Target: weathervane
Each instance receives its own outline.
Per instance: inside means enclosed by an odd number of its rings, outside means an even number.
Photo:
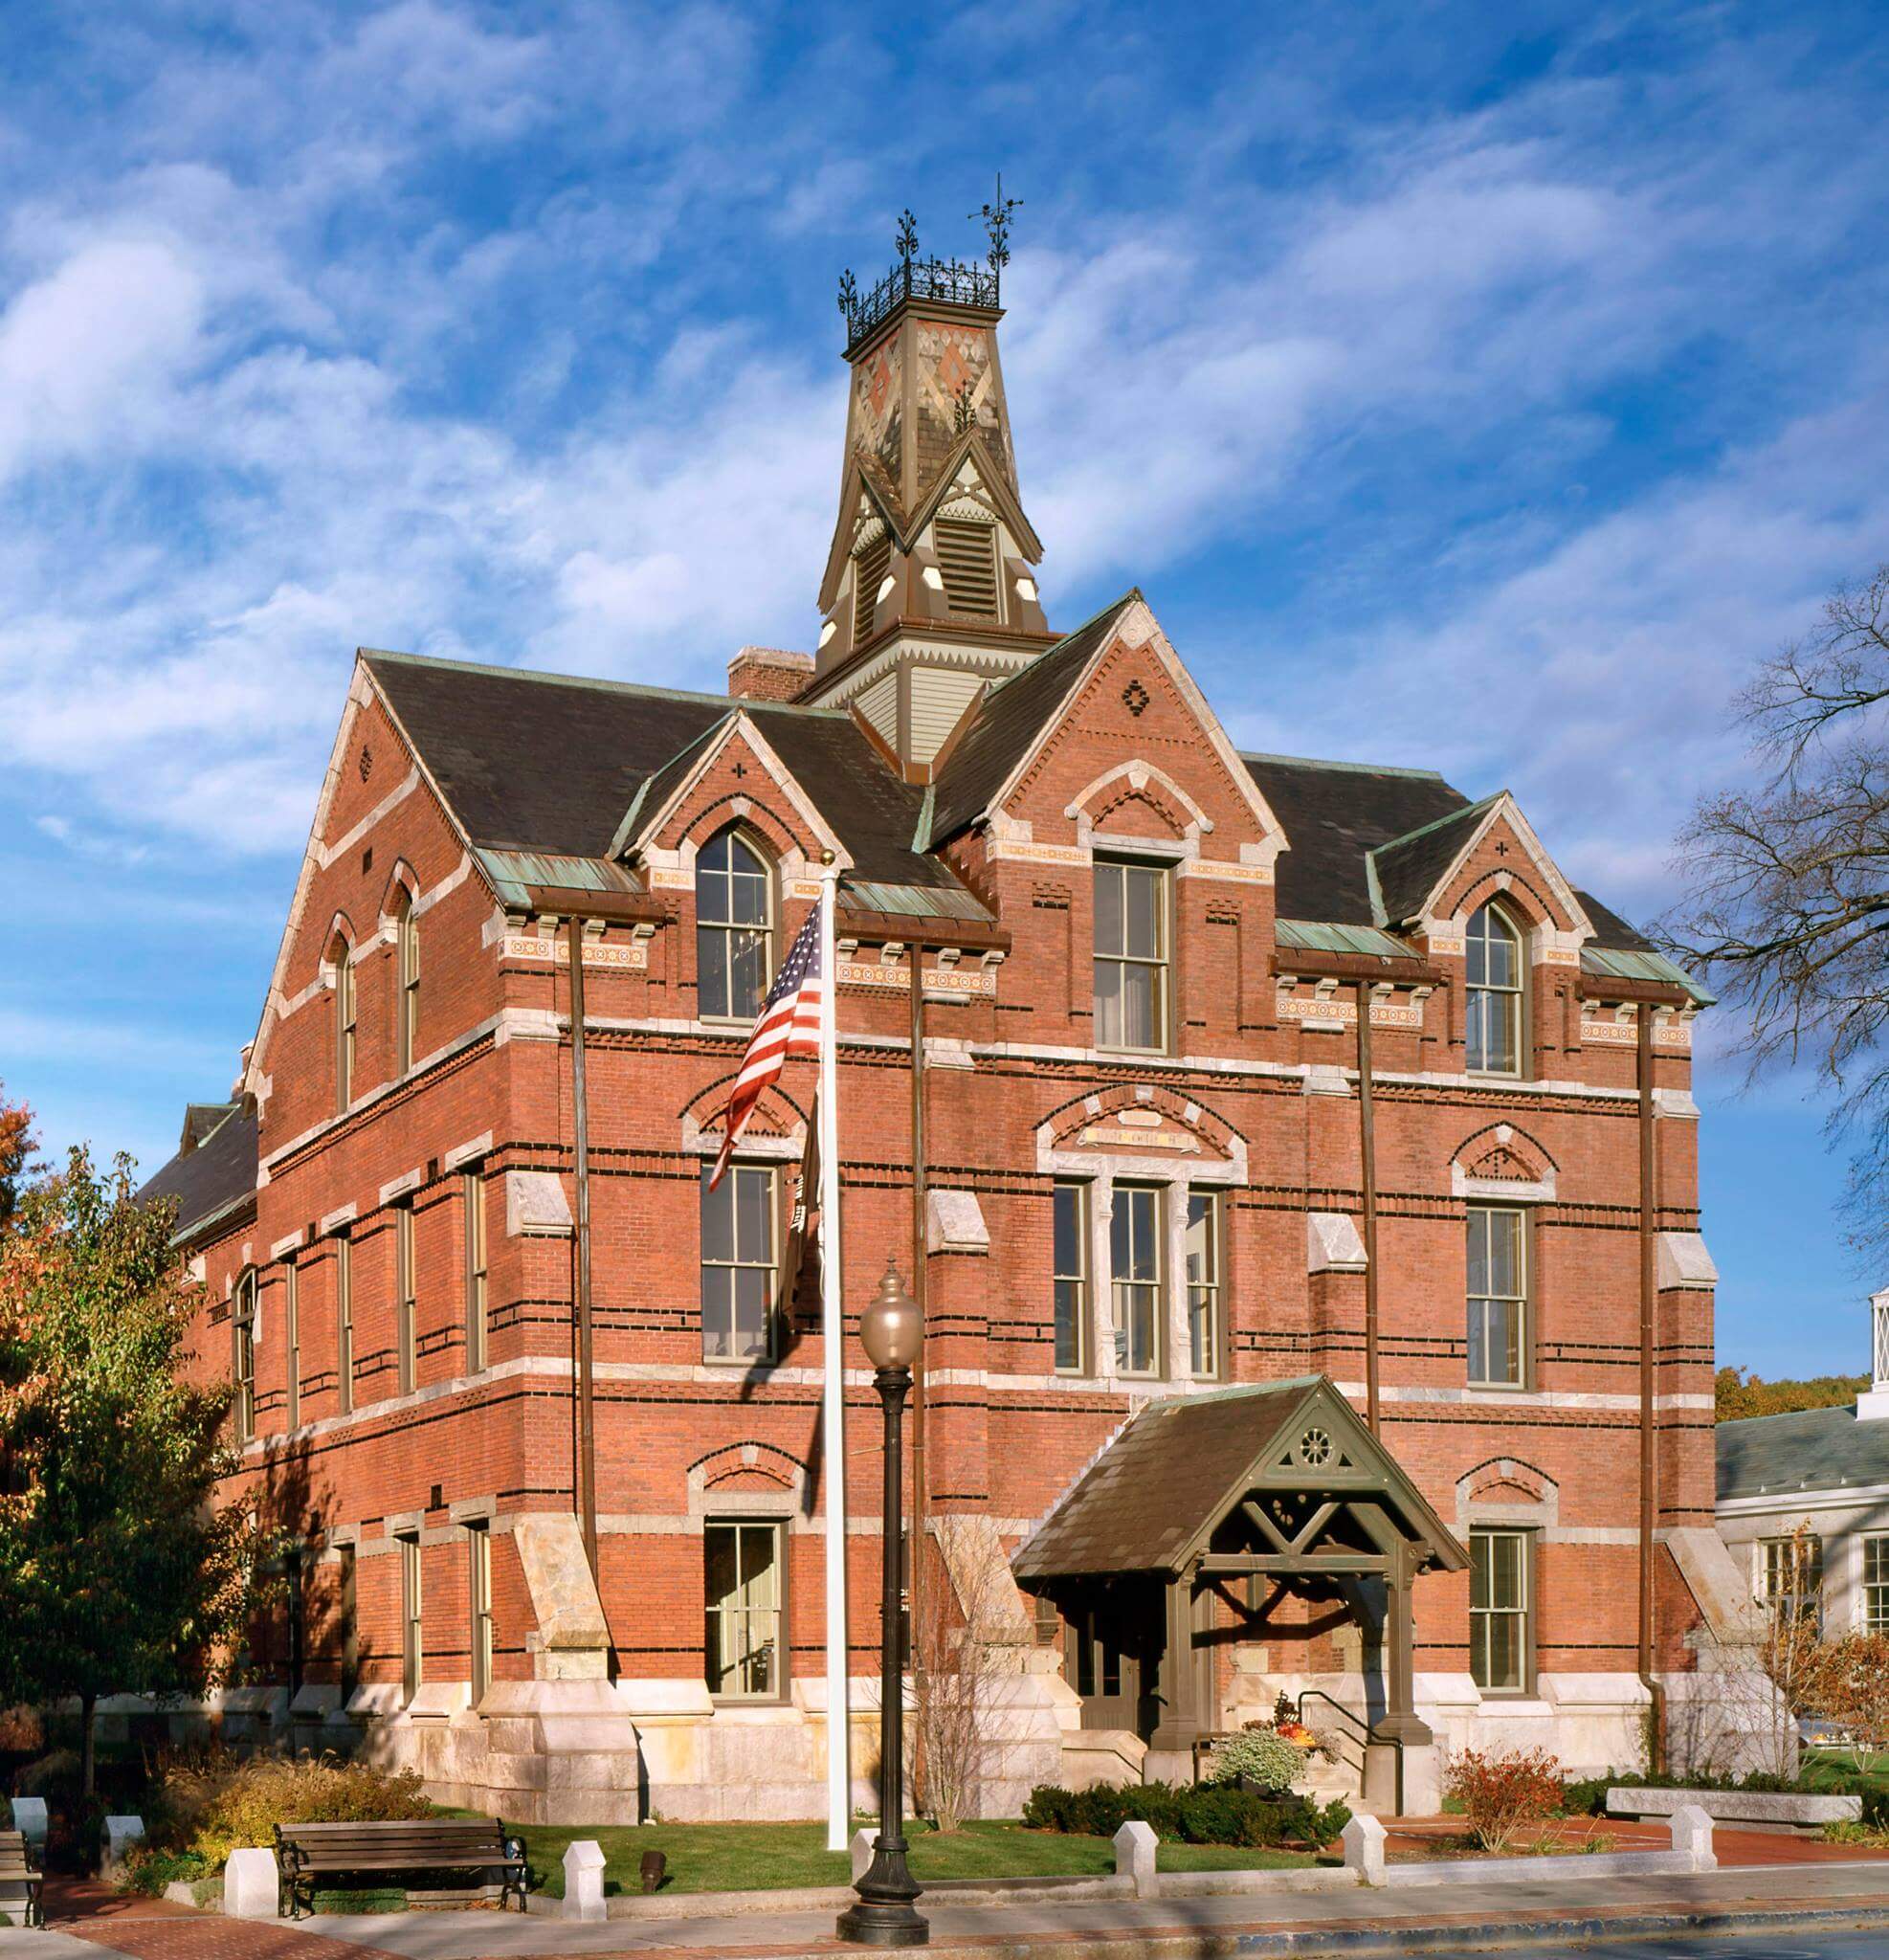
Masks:
[[[1022,200],[1013,198],[1006,199],[1003,194],[1000,170],[996,178],[996,193],[994,201],[986,203],[970,216],[983,218],[990,241],[989,262],[994,270],[1000,271],[1010,260],[1009,240],[1011,213],[1020,207]]]

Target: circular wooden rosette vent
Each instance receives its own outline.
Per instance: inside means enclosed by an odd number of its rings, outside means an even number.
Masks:
[[[1311,1427],[1306,1430],[1299,1439],[1294,1452],[1297,1460],[1307,1467],[1320,1468],[1331,1461],[1333,1447],[1329,1434],[1321,1428]]]

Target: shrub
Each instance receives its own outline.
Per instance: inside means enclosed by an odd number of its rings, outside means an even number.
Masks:
[[[1240,1731],[1212,1749],[1206,1782],[1218,1785],[1242,1779],[1263,1793],[1278,1795],[1289,1791],[1303,1770],[1303,1755],[1299,1748],[1272,1730],[1260,1729]]]
[[[1487,1851],[1501,1853],[1520,1830],[1545,1820],[1563,1804],[1564,1785],[1559,1762],[1548,1750],[1462,1750],[1450,1757],[1445,1775],[1445,1793],[1461,1805],[1473,1840]]]
[[[1177,1787],[1158,1782],[1119,1788],[1100,1784],[1077,1793],[1056,1786],[1037,1786],[1023,1807],[1022,1820],[1027,1827],[1069,1834],[1112,1837],[1124,1821],[1145,1821],[1165,1840],[1260,1847],[1294,1842],[1327,1844],[1339,1835],[1351,1815],[1344,1803],[1322,1805],[1304,1794],[1271,1797],[1228,1784]]]
[[[273,1846],[275,1826],[281,1822],[369,1821],[423,1817],[433,1813],[416,1771],[390,1773],[328,1756],[237,1758],[224,1750],[212,1749],[172,1759],[160,1773],[153,1805],[159,1820],[153,1842],[161,1849],[194,1854],[211,1870],[220,1869],[231,1851],[242,1846]]]
[[[128,1889],[150,1896],[161,1896],[169,1883],[180,1881],[192,1882],[211,1874],[211,1866],[195,1852],[164,1850],[142,1846],[133,1850],[125,1861],[124,1883]]]

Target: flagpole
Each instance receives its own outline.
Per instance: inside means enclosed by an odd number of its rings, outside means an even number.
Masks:
[[[847,1848],[851,1812],[845,1480],[843,1319],[839,1238],[839,1173],[836,1136],[836,1007],[835,903],[838,869],[830,853],[821,874],[820,1078],[817,1103],[823,1348],[825,1360],[823,1397],[823,1476],[826,1499],[826,1626],[829,1851]]]

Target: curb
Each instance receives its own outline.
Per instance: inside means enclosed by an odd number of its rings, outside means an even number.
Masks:
[[[935,1942],[928,1949],[934,1960],[1044,1960],[1048,1953],[1073,1960],[1298,1960],[1298,1956],[1333,1955],[1361,1956],[1532,1949],[1547,1944],[1589,1943],[1673,1936],[1889,1929],[1889,1903],[1844,1907],[1770,1910],[1708,1909],[1534,1918],[1522,1925],[1512,1919],[1473,1923],[1210,1932],[1150,1930],[1144,1935],[1121,1934]],[[774,1960],[832,1960],[831,1952],[796,1954],[783,1948]]]

